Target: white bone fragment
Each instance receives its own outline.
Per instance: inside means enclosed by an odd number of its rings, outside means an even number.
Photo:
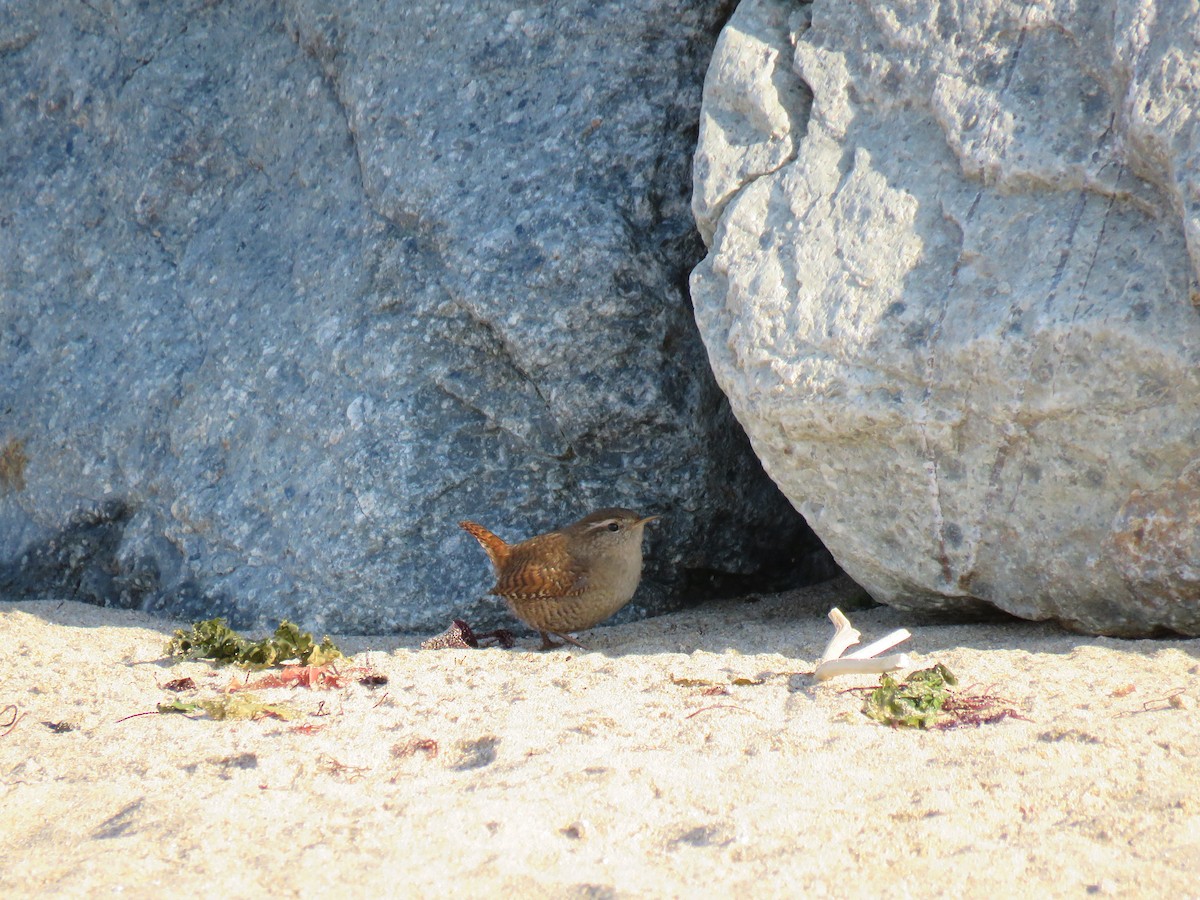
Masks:
[[[860,640],[860,632],[853,628],[848,618],[836,607],[829,612],[828,617],[835,628],[835,633],[829,642],[823,656],[814,673],[815,680],[822,681],[841,675],[856,674],[880,674],[911,666],[911,659],[905,654],[901,654],[878,658],[878,654],[911,637],[911,633],[906,629],[899,629],[843,658],[842,653]]]
[[[860,634],[851,624],[849,620],[837,607],[830,610],[828,617],[835,627],[835,633],[829,642],[822,657],[823,661],[838,659],[847,648],[859,642]]]
[[[898,629],[884,637],[846,656],[847,659],[868,659],[874,657],[907,639],[911,637],[911,633],[906,629]]]
[[[907,654],[898,654],[890,656],[867,659],[852,657],[833,659],[820,662],[813,675],[818,682],[844,675],[857,674],[880,674],[911,667],[913,663]]]

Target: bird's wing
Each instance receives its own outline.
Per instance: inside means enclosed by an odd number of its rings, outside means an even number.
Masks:
[[[562,535],[552,533],[510,547],[510,555],[492,593],[497,595],[520,599],[549,599],[578,596],[587,589],[587,577],[581,567],[576,564],[563,546]]]

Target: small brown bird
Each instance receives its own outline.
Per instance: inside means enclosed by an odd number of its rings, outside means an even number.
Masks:
[[[475,522],[463,521],[458,524],[478,540],[493,564],[498,581],[489,593],[503,597],[515,617],[541,633],[544,650],[562,645],[550,641],[551,634],[579,647],[584,646],[566,633],[590,628],[615,613],[632,599],[640,581],[642,566],[642,540],[645,525],[659,516],[642,516],[626,508],[604,508],[564,528],[511,545]]]

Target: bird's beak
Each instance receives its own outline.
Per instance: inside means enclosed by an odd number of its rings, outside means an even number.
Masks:
[[[643,518],[638,521],[635,525],[644,525],[652,521],[662,518],[658,515],[652,515]]]

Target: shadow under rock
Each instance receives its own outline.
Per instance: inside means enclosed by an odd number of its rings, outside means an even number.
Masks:
[[[757,595],[705,604],[701,607],[623,625],[599,626],[579,636],[588,649],[615,658],[659,653],[734,652],[745,655],[776,653],[816,662],[834,633],[827,614],[835,606],[847,614],[861,636],[860,647],[903,627],[913,636],[891,652],[915,652],[923,656],[954,649],[1069,654],[1082,647],[1100,647],[1149,656],[1172,648],[1200,659],[1200,639],[1176,635],[1146,638],[1122,638],[1092,635],[1070,630],[1055,621],[1028,621],[994,609],[966,613],[909,611],[878,604],[848,577],[842,576],[817,585],[773,595]],[[518,648],[534,649],[538,643],[518,637]]]

